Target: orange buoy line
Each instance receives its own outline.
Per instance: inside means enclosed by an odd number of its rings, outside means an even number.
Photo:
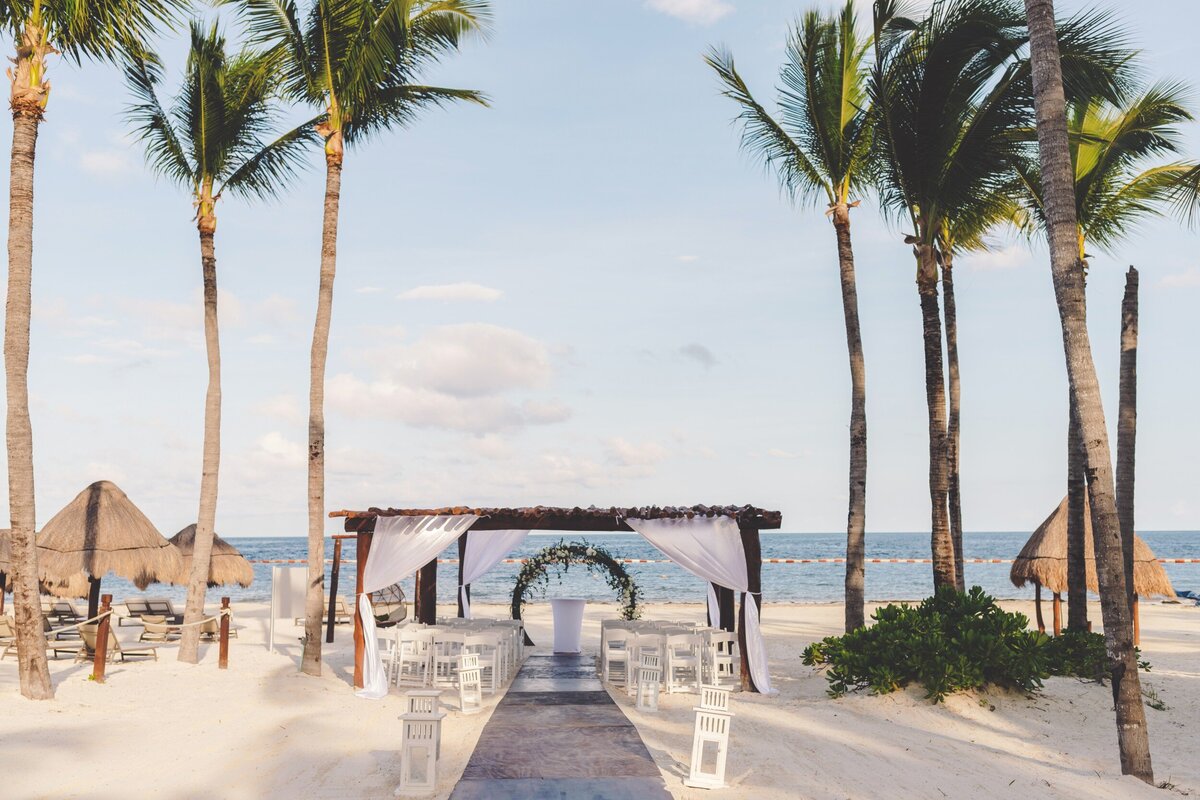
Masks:
[[[843,564],[846,560],[843,556],[833,558],[763,558],[762,562],[768,564]],[[874,564],[932,564],[932,558],[897,558],[887,559],[871,558],[864,561]],[[249,564],[307,564],[307,559],[250,559]],[[674,563],[668,559],[616,559],[619,563],[630,564],[663,564]],[[1200,564],[1200,558],[1158,558],[1158,562],[1166,564]],[[964,559],[967,564],[1006,564],[1013,563],[1013,559],[977,559]],[[460,559],[438,559],[438,563],[451,564],[458,564]],[[502,563],[525,563],[527,559],[503,559]],[[356,564],[355,560],[342,559],[340,563],[347,564]],[[325,563],[332,563],[332,559],[326,559]]]

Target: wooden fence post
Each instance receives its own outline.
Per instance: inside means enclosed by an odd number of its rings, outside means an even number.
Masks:
[[[221,615],[219,625],[219,669],[228,669],[228,664],[229,635],[230,623],[229,609],[230,597],[222,597],[221,602]]]
[[[98,683],[104,683],[111,615],[107,615],[100,620],[97,628],[92,679]],[[99,613],[105,614],[111,610],[112,594],[103,594],[100,599]]]
[[[333,643],[335,639],[335,629],[336,613],[342,544],[342,539],[335,539],[333,559],[331,570],[331,578],[327,622],[326,643]]]

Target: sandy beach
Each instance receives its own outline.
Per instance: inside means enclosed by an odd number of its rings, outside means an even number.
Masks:
[[[111,665],[105,686],[89,682],[90,664],[50,661],[57,699],[40,704],[19,698],[13,659],[0,664],[0,795],[6,798],[287,798],[387,798],[397,783],[400,694],[376,702],[357,699],[351,691],[352,652],[350,627],[339,625],[336,644],[327,647],[325,675],[317,680],[297,674],[299,628],[280,622],[275,654],[267,651],[268,607],[245,603],[235,610],[240,636],[232,642],[229,670],[218,671],[216,645],[203,645],[201,665],[179,665],[172,645],[161,648],[159,661]],[[823,676],[799,662],[805,644],[839,631],[841,605],[767,605],[763,620],[777,697],[735,694],[727,791],[711,792],[684,788],[691,741],[693,694],[663,695],[658,714],[638,713],[629,698],[615,692],[616,701],[636,725],[674,796],[749,798],[1115,798],[1163,797],[1161,792],[1120,774],[1109,690],[1072,679],[1051,679],[1037,696],[998,691],[957,695],[933,706],[915,689],[885,697],[827,698]],[[1142,607],[1143,654],[1153,665],[1142,681],[1167,707],[1147,709],[1156,780],[1173,785],[1178,794],[1200,795],[1200,771],[1193,725],[1200,716],[1200,608],[1146,602]],[[451,710],[443,728],[438,798],[449,796],[499,695],[487,698],[485,713],[465,717]],[[529,634],[545,649],[552,631],[548,605],[533,603],[528,608]],[[614,615],[616,607],[590,603],[585,620],[584,648],[598,648],[599,620]],[[647,618],[700,619],[704,609],[698,604],[647,605]],[[502,616],[505,607],[476,605],[477,616]],[[1004,605],[1031,614],[1031,603],[1011,602]],[[134,639],[139,628],[121,627],[122,640]]]

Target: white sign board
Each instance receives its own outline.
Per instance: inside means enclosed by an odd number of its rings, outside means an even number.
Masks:
[[[269,649],[273,652],[275,620],[280,618],[293,619],[304,616],[308,571],[308,567],[294,567],[272,566],[272,589],[270,639]]]

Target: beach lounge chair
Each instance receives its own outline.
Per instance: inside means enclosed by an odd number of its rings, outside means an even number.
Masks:
[[[0,620],[0,660],[4,659],[11,653],[15,656],[17,651],[16,645],[15,622],[13,616],[2,616]],[[52,636],[47,636],[47,650],[55,660],[61,654],[77,655],[82,645],[77,641],[62,641]],[[44,619],[44,623],[48,624],[48,620]]]
[[[157,661],[157,651],[158,645],[153,644],[147,645],[122,644],[110,627],[107,648],[107,662],[119,661],[123,662],[130,658],[141,657],[152,657]],[[97,640],[98,624],[89,624],[83,626],[79,629],[85,646],[80,650],[80,658],[90,658],[94,657]]]
[[[69,599],[60,599],[51,602],[50,609],[47,614],[50,617],[55,619],[61,623],[68,624],[86,619],[74,605],[73,601]]]
[[[335,600],[335,605],[334,624],[353,624],[354,616],[353,606],[346,600],[344,596],[338,595]],[[329,597],[326,597],[322,609],[322,625],[327,621],[329,602]],[[295,625],[303,625],[305,621],[305,617],[296,617],[294,620]]]
[[[180,628],[167,622],[166,618],[160,615],[143,614],[140,619],[143,626],[143,631],[139,638],[140,642],[163,642],[172,641],[180,638],[182,633]]]
[[[159,597],[157,598],[146,598],[144,602],[146,603],[148,613],[165,617],[167,622],[177,624],[182,622],[183,615],[174,609],[172,602],[169,598]]]
[[[118,617],[118,625],[123,626],[127,624],[132,625],[140,624],[140,617],[145,614],[152,613],[145,598],[127,598],[123,604],[126,609],[127,615]]]

